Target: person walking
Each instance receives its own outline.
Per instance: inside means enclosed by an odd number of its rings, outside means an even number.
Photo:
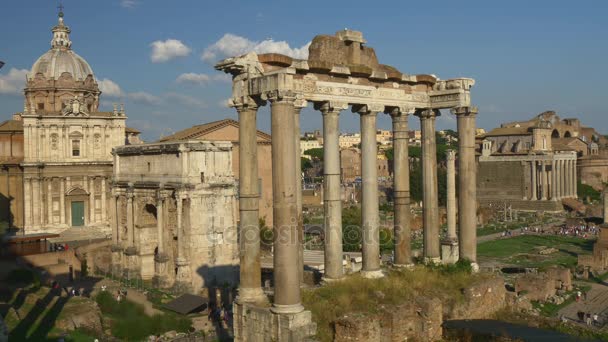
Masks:
[[[597,313],[594,313],[593,316],[593,325],[595,326],[599,326],[599,318]]]
[[[586,315],[586,324],[589,326],[591,326],[592,318],[591,320],[591,315],[592,314],[588,313]]]

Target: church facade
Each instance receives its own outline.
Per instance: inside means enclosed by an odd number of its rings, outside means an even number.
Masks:
[[[112,148],[125,144],[125,110],[116,108],[110,112],[102,112],[98,110],[101,92],[92,70],[88,63],[73,51],[69,27],[64,24],[63,13],[59,13],[58,23],[52,30],[51,48],[34,63],[26,80],[24,110],[9,121],[14,126],[22,126],[22,152],[13,154],[19,156],[23,182],[21,198],[11,197],[11,210],[21,211],[10,216],[20,218],[20,226],[13,224],[14,228],[22,228],[24,234],[45,233],[59,233],[69,228],[85,226],[99,228],[100,237],[111,234],[108,211],[109,195],[111,188],[113,160]],[[20,209],[15,203],[23,203]]]

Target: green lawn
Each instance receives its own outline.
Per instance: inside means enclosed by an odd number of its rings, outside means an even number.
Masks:
[[[594,240],[587,240],[579,238],[550,235],[524,235],[511,238],[485,242],[478,244],[478,256],[481,261],[493,261],[511,265],[526,267],[542,267],[552,265],[561,265],[567,267],[576,266],[578,254],[591,254]],[[557,248],[559,251],[548,255],[542,255],[538,253],[539,250],[534,248],[542,246]]]

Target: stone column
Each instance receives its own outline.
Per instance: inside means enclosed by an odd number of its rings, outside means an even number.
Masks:
[[[294,106],[295,96],[291,91],[278,91],[267,92],[268,99],[271,103],[272,166],[273,172],[273,213],[275,238],[274,239],[274,281],[275,291],[274,302],[271,310],[276,313],[291,314],[302,312],[304,308],[301,303],[299,273],[298,268],[299,246],[299,240],[297,232],[297,216],[296,193],[294,142],[293,136],[294,132]]]
[[[175,195],[177,200],[176,205],[177,217],[176,226],[178,238],[177,243],[177,258],[175,262],[177,269],[175,288],[176,292],[187,292],[191,290],[191,279],[190,264],[186,256],[184,249],[185,240],[184,228],[182,224],[183,206],[184,197],[179,193]]]
[[[547,200],[548,198],[547,194],[548,192],[548,183],[547,164],[545,160],[541,161],[541,172],[542,180],[541,178],[542,188],[542,200]]]
[[[39,178],[38,181],[38,197],[40,202],[39,203],[38,208],[39,212],[38,213],[40,217],[39,219],[41,224],[39,225],[44,226],[45,222],[45,218],[44,199],[44,178]]]
[[[537,178],[536,161],[533,156],[533,160],[531,162],[531,171],[532,191],[531,200],[536,200],[538,199],[537,192]]]
[[[394,156],[393,160],[394,202],[394,266],[400,267],[412,265],[411,244],[410,215],[410,189],[409,176],[408,129],[408,112],[403,112],[398,108],[391,108],[388,112],[391,116],[392,120],[393,136],[393,146]]]
[[[296,198],[297,216],[297,224],[299,244],[299,248],[298,267],[300,284],[304,284],[304,234],[302,210],[302,180],[301,161],[300,138],[301,133],[300,130],[300,113],[302,108],[306,107],[306,101],[297,98],[294,109],[294,137],[295,159]]]
[[[459,180],[458,203],[459,241],[459,258],[469,260],[472,264],[474,270],[478,267],[476,263],[477,253],[476,225],[477,219],[476,212],[477,208],[476,187],[476,176],[477,170],[475,158],[475,134],[476,128],[475,119],[478,112],[477,107],[460,107],[451,110],[457,117],[458,138],[459,150],[459,170],[458,174]]]
[[[128,248],[134,248],[134,231],[133,210],[133,198],[134,196],[132,192],[128,192],[127,195],[127,234]]]
[[[240,229],[240,281],[237,302],[264,302],[266,298],[261,287],[260,242],[259,211],[257,136],[256,116],[258,107],[261,103],[247,97],[234,105],[239,115],[239,207]]]
[[[111,203],[110,207],[111,215],[111,220],[110,224],[112,231],[112,241],[113,243],[111,247],[112,255],[112,274],[115,276],[119,276],[122,271],[122,260],[121,256],[123,251],[120,241],[121,238],[120,233],[120,228],[121,228],[119,223],[120,215],[118,204],[118,194],[113,192],[113,196],[111,198]]]
[[[24,178],[24,228],[29,228],[33,226],[32,217],[32,193],[31,178]]]
[[[608,188],[605,188],[603,192],[603,221],[604,225],[608,225]]]
[[[423,255],[426,263],[440,263],[439,229],[438,192],[436,152],[435,125],[436,116],[440,115],[438,110],[425,109],[416,111],[416,116],[420,116],[422,139],[422,161],[423,183]]]
[[[66,192],[65,185],[65,180],[64,178],[60,178],[60,222],[63,226],[66,222],[65,211],[65,190]]]
[[[47,178],[47,206],[47,223],[49,224],[53,224],[53,210],[52,201],[53,203],[52,196],[52,178]]]
[[[106,200],[107,202],[106,195],[106,184],[107,180],[106,177],[101,177],[100,182],[101,180],[101,219],[102,223],[106,224],[107,220],[106,214]]]
[[[157,212],[157,240],[158,244],[157,248],[157,252],[154,258],[155,264],[155,275],[154,280],[157,287],[163,288],[167,287],[166,270],[166,264],[169,259],[165,253],[164,238],[164,230],[165,210],[164,210],[166,195],[163,191],[161,186],[161,190],[158,191],[157,196],[157,204],[156,208]]]
[[[562,168],[562,161],[556,158],[555,163],[555,190],[557,194],[557,199],[560,200],[562,199],[562,179],[563,175]]]
[[[576,155],[574,160],[573,158],[572,165],[572,169],[573,175],[572,180],[573,196],[574,198],[578,198],[577,187],[578,180],[577,179],[577,162]]]
[[[353,105],[352,111],[360,114],[361,138],[361,155],[362,193],[362,248],[363,263],[361,273],[363,277],[370,278],[378,278],[383,276],[380,266],[379,231],[379,211],[378,194],[377,161],[376,120],[377,112],[384,110],[380,106],[358,105]]]
[[[315,109],[320,110],[323,116],[323,142],[324,160],[323,164],[324,180],[324,190],[323,194],[324,212],[325,246],[325,267],[324,280],[329,281],[339,279],[343,277],[343,265],[342,260],[343,256],[342,235],[342,217],[340,169],[339,130],[339,117],[340,111],[346,108],[347,104],[341,104],[325,102],[315,104]]]
[[[456,231],[456,195],[455,168],[455,151],[453,150],[446,151],[447,163],[447,238],[452,241],[457,240]]]
[[[163,208],[165,199],[165,195],[159,192],[157,195],[156,211],[157,213],[157,255],[164,255],[164,231],[163,233],[164,227],[164,212]]]
[[[93,224],[96,220],[95,215],[95,178],[90,176],[89,181],[89,224]]]
[[[572,196],[572,188],[571,190],[572,185],[572,181],[570,180],[572,177],[572,170],[570,167],[570,161],[571,160],[568,159],[564,160],[564,169],[566,176],[565,178],[564,176],[564,192],[567,198],[573,197]]]
[[[551,200],[553,201],[557,201],[557,185],[556,187],[557,182],[556,161],[554,156],[552,156],[551,165]]]

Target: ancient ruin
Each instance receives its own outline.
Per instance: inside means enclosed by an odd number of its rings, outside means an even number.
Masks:
[[[223,284],[236,285],[238,277],[238,253],[236,224],[233,220],[236,210],[236,190],[232,173],[231,142],[181,141],[177,142],[154,143],[114,148],[114,177],[110,209],[112,213],[112,273],[130,279],[153,280],[158,288],[172,288],[178,292],[198,292],[202,289],[212,290]]]
[[[435,121],[441,109],[449,109],[457,116],[459,140],[459,160],[458,223],[459,257],[470,260],[476,266],[476,208],[475,119],[478,110],[470,104],[470,90],[475,81],[468,78],[442,80],[432,75],[407,75],[390,66],[379,63],[374,50],[366,45],[361,31],[343,30],[333,36],[317,35],[310,44],[308,60],[299,60],[279,54],[257,54],[253,52],[219,62],[215,68],[233,75],[233,90],[231,105],[239,112],[240,132],[240,180],[239,184],[241,259],[239,296],[235,305],[235,337],[237,341],[300,340],[315,331],[308,312],[301,306],[300,287],[302,268],[300,188],[297,181],[300,177],[299,142],[299,117],[301,109],[310,102],[323,114],[325,221],[325,281],[333,281],[343,278],[338,119],[340,112],[349,108],[360,115],[361,135],[363,197],[362,201],[363,257],[362,276],[370,278],[382,277],[379,255],[379,227],[377,170],[376,117],[379,112],[392,116],[395,157],[394,177],[395,181],[395,267],[412,265],[408,220],[409,204],[408,158],[406,134],[408,115],[413,114],[421,119],[423,145],[424,231],[424,258],[426,262],[440,263],[440,236],[436,170]],[[258,305],[265,300],[260,281],[260,249],[259,245],[257,167],[255,135],[257,109],[268,102],[271,106],[271,112],[274,220],[274,301],[270,310]]]

